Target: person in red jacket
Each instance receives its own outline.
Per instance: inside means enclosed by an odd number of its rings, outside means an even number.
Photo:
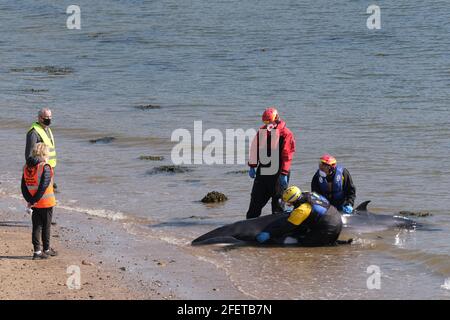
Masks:
[[[261,215],[262,209],[272,197],[272,213],[284,212],[283,206],[280,202],[283,191],[288,187],[291,163],[295,152],[295,141],[293,133],[287,128],[285,122],[281,120],[277,110],[273,107],[269,107],[264,112],[262,116],[263,125],[253,140],[250,148],[249,161],[249,176],[255,179],[251,194],[251,199],[248,211],[246,215],[247,219],[255,218]]]

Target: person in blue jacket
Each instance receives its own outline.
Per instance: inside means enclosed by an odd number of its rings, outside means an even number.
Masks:
[[[315,193],[307,192],[302,192],[297,186],[290,186],[283,194],[282,198],[284,202],[293,207],[293,210],[283,218],[275,221],[270,224],[261,232],[256,236],[256,240],[260,243],[285,244],[295,244],[303,246],[326,246],[338,244],[338,239],[342,229],[342,224],[341,215],[334,206],[330,205],[327,199],[322,196]]]
[[[336,158],[328,154],[325,154],[320,158],[319,169],[313,177],[311,184],[311,191],[317,193],[328,199],[328,201],[340,211],[348,214],[353,213],[353,208],[356,195],[356,189],[353,183],[352,178],[348,170],[342,166],[337,164]]]

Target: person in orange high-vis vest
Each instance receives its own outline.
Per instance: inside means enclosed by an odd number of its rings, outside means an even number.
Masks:
[[[28,203],[28,208],[32,208],[32,241],[34,249],[33,259],[45,259],[49,256],[53,256],[57,255],[56,251],[50,248],[50,232],[53,210],[56,204],[56,199],[54,194],[53,181],[53,169],[48,162],[49,154],[48,147],[43,143],[37,143],[34,147],[31,158],[29,157],[26,164],[23,169],[22,184],[22,193],[25,199]],[[43,252],[41,248],[40,240],[42,234]]]

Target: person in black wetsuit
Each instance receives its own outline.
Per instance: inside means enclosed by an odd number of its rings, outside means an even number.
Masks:
[[[292,212],[283,219],[277,221],[271,224],[262,232],[256,236],[256,240],[261,243],[296,244],[304,246],[324,246],[336,244],[342,228],[342,224],[341,215],[334,206],[330,205],[327,199],[315,193],[307,192],[302,192],[297,186],[292,186],[285,190],[282,197],[284,202],[293,206]]]

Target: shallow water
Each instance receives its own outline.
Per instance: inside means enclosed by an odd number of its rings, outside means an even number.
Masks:
[[[252,296],[263,298],[448,298],[448,290],[441,287],[450,276],[449,213],[450,166],[446,161],[450,144],[450,37],[450,8],[446,1],[399,1],[382,4],[382,30],[372,31],[366,28],[368,0],[331,4],[326,1],[263,1],[253,4],[231,0],[212,3],[205,1],[78,1],[82,12],[82,29],[78,31],[65,29],[65,10],[69,2],[27,1],[0,3],[0,24],[5,31],[0,39],[0,99],[1,103],[0,142],[5,146],[13,146],[13,152],[3,152],[1,182],[3,196],[17,196],[23,160],[24,136],[39,107],[49,105],[54,111],[54,129],[60,161],[57,170],[57,182],[63,192],[58,195],[62,207],[117,220],[131,218],[141,233],[158,236],[226,270],[233,282]],[[203,120],[203,129],[257,129],[262,108],[276,104],[282,116],[296,136],[297,151],[292,168],[292,182],[307,190],[321,153],[333,153],[351,172],[357,188],[358,203],[370,198],[373,211],[393,214],[401,210],[429,210],[434,216],[420,219],[438,230],[407,233],[384,231],[355,235],[360,240],[348,247],[317,249],[295,249],[239,247],[230,249],[212,247],[192,248],[187,245],[195,237],[218,226],[244,218],[248,204],[252,182],[246,174],[226,174],[231,171],[246,169],[244,165],[194,165],[192,172],[174,175],[147,175],[147,171],[158,165],[170,164],[171,134],[177,127],[193,131],[194,121]],[[382,275],[382,290],[368,290],[366,268],[371,265],[380,265]],[[198,202],[210,190],[223,191],[230,199],[225,204],[208,206]],[[52,75],[32,68],[48,66],[70,67],[75,72],[64,75]],[[91,144],[88,140],[112,135],[118,139],[109,144]],[[139,155],[162,155],[166,159],[161,162],[139,160]],[[160,109],[142,111],[135,107],[148,104],[160,105]]]

